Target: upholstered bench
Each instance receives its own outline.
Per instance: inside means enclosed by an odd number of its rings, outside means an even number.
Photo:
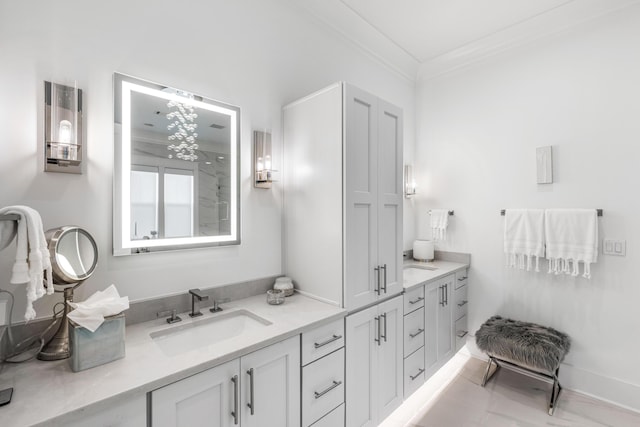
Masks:
[[[495,371],[490,374],[492,364],[496,364],[496,369],[503,365],[512,369],[541,377],[553,382],[553,386],[549,403],[548,415],[553,415],[561,389],[558,378],[560,365],[570,348],[570,338],[565,333],[533,323],[518,321],[497,316],[493,316],[485,322],[475,334],[477,346],[489,356],[489,360],[482,384],[483,388]]]

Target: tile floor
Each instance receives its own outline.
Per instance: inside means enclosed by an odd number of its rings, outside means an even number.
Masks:
[[[480,385],[486,364],[463,351],[458,354],[423,386],[405,401],[401,407],[389,416],[381,426],[386,427],[475,427],[479,426],[500,427],[506,426],[515,427],[555,426],[588,427],[604,426],[621,427],[640,427],[640,414],[613,405],[563,388],[555,414],[551,417],[546,413],[551,384],[519,374],[504,368],[499,370],[483,389]]]

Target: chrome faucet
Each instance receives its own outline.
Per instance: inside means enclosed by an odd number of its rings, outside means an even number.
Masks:
[[[189,312],[189,317],[197,317],[202,315],[198,306],[197,302],[205,301],[209,299],[209,296],[203,294],[200,289],[196,288],[197,289],[189,289],[189,293],[192,297],[192,309],[190,314]]]
[[[160,317],[169,315],[170,317],[166,318],[166,322],[171,324],[174,323],[179,322],[182,320],[177,314],[177,309],[173,309],[171,310],[163,311],[157,313],[157,317]]]
[[[214,300],[213,302],[213,306],[214,307],[210,308],[210,312],[214,313],[218,312],[223,311],[223,308],[218,305],[222,303],[228,302],[231,300],[227,298],[227,299],[218,300]]]

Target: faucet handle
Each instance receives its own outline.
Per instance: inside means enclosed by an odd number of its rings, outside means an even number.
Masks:
[[[214,300],[213,302],[213,306],[214,307],[210,308],[210,312],[214,313],[218,312],[223,311],[223,307],[222,309],[219,305],[221,303],[225,303],[230,301],[230,298],[225,298],[227,299]]]
[[[171,317],[166,318],[166,322],[170,324],[179,322],[182,320],[177,314],[177,309],[171,309],[173,310],[168,310],[160,312],[157,313],[157,317],[169,316]]]

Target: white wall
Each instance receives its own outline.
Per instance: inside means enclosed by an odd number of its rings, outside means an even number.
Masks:
[[[640,241],[640,202],[635,185],[640,181],[640,83],[640,7],[636,6],[502,55],[432,80],[418,81],[416,151],[421,195],[417,202],[417,237],[429,238],[427,208],[455,208],[448,242],[440,248],[472,253],[469,324],[473,333],[487,317],[497,313],[553,326],[568,333],[574,341],[563,369],[564,384],[640,410],[640,371],[636,363],[640,353],[638,303],[640,295],[638,272],[640,257],[636,244]],[[503,208],[540,208],[569,207],[604,208],[604,217],[600,219],[600,237],[627,240],[627,257],[600,256],[591,280],[505,269],[502,247]],[[536,146],[553,145],[555,184],[535,185]]]
[[[414,131],[414,84],[388,70],[301,9],[294,0],[206,0],[182,2],[160,0],[92,2],[73,0],[46,2],[0,1],[0,121],[2,132],[0,139],[0,206],[26,204],[38,209],[47,229],[71,223],[88,229],[98,241],[100,258],[96,272],[77,293],[79,300],[112,283],[133,300],[183,292],[192,287],[209,287],[281,273],[281,191],[278,185],[270,191],[253,189],[251,181],[251,138],[253,129],[269,129],[273,134],[275,157],[281,157],[281,106],[336,81],[346,80],[405,109],[405,141],[412,147]],[[242,246],[120,257],[112,257],[112,205],[113,135],[112,74],[116,71],[177,87],[242,107],[241,176]],[[84,175],[43,173],[42,121],[43,80],[78,84],[85,94],[86,157]],[[0,288],[16,291],[18,299],[14,320],[20,320],[24,311],[24,291],[8,283],[15,248],[0,252]],[[39,317],[49,316],[52,301],[59,298],[46,297],[35,305]]]

